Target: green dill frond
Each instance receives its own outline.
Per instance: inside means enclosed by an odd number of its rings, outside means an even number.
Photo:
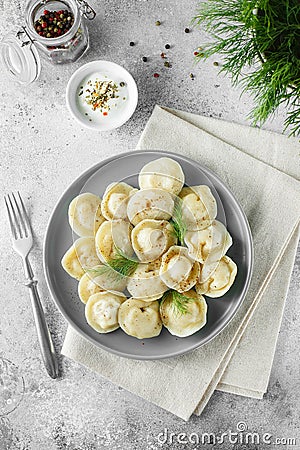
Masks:
[[[285,129],[290,129],[292,136],[300,133],[300,107],[299,103],[300,83],[300,2],[296,0],[210,0],[200,4],[193,23],[212,36],[212,42],[202,45],[203,49],[196,57],[196,61],[218,54],[222,56],[222,65],[220,71],[231,75],[233,85],[242,82],[243,91],[248,91],[254,98],[255,106],[249,115],[254,125],[261,125],[274,114],[279,105],[283,104],[289,108],[285,122]]]
[[[300,125],[300,101],[297,106],[296,104],[293,105],[295,109],[291,111],[288,112],[284,124],[285,126],[284,131],[288,130],[290,131],[290,135],[295,135],[299,133]]]
[[[164,294],[161,300],[161,304],[166,300],[170,301],[175,314],[178,314],[183,315],[189,313],[187,306],[187,303],[189,303],[195,300],[195,299],[188,297],[183,294],[178,292],[178,291],[171,289],[164,293]]]
[[[95,277],[104,275],[107,279],[112,285],[113,286],[123,280],[124,276],[118,272],[112,269],[109,264],[107,264],[101,266],[89,269],[86,269],[87,272],[94,275]]]
[[[189,303],[192,301],[194,301],[194,299],[186,296],[176,291],[174,291],[172,292],[173,300],[173,307],[175,311],[176,312],[180,314],[184,314],[188,313],[187,303]]]
[[[108,265],[115,271],[124,277],[130,277],[136,269],[139,263],[137,260],[128,258],[119,248],[116,248],[116,255],[108,261]]]
[[[181,245],[184,245],[184,239],[187,229],[186,225],[184,222],[182,215],[182,200],[178,197],[176,197],[174,202],[174,206],[172,218],[169,222],[173,225],[174,233],[176,236]]]
[[[123,279],[131,276],[136,269],[138,265],[138,261],[133,259],[129,259],[119,248],[115,248],[115,253],[116,253],[114,257],[107,261],[107,264],[97,267],[91,269],[87,269],[88,272],[97,275],[104,275],[113,283],[118,283]]]

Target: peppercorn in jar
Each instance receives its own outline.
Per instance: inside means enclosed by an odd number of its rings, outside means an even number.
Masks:
[[[89,49],[89,37],[84,18],[91,20],[95,17],[95,12],[88,4],[85,0],[61,0],[56,1],[50,0],[30,0],[25,9],[25,25],[16,33],[11,33],[4,37],[1,43],[1,57],[11,76],[17,81],[22,84],[27,84],[38,78],[40,71],[40,60],[39,56],[42,55],[53,64],[62,64],[75,62]]]

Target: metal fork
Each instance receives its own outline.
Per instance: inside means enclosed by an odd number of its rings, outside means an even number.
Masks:
[[[6,195],[4,198],[7,210],[12,236],[12,244],[15,251],[22,257],[26,280],[25,284],[30,290],[30,294],[34,317],[39,342],[43,360],[48,374],[53,378],[58,378],[58,364],[51,336],[48,329],[37,289],[37,282],[34,278],[33,272],[28,257],[29,253],[33,245],[33,237],[30,222],[23,202],[19,192],[16,194]]]

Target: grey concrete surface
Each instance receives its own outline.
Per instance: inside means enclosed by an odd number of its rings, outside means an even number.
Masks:
[[[38,280],[41,295],[57,350],[61,348],[67,325],[50,298],[45,285],[42,266],[42,246],[47,220],[58,198],[71,181],[84,170],[104,157],[133,149],[156,103],[245,124],[252,100],[246,95],[240,98],[241,90],[231,88],[229,79],[218,75],[219,68],[213,65],[214,59],[197,66],[193,64],[193,50],[206,39],[200,30],[183,33],[196,9],[196,2],[188,0],[166,2],[161,0],[105,0],[98,2],[91,0],[98,14],[96,20],[89,24],[91,47],[89,53],[77,63],[59,68],[44,62],[40,79],[29,87],[23,88],[10,82],[0,67],[1,99],[0,131],[1,135],[0,181],[1,193],[18,189],[22,192],[28,206],[36,236],[36,243],[31,259]],[[48,378],[41,362],[28,294],[22,283],[21,260],[11,251],[8,226],[2,203],[0,218],[1,265],[0,332],[0,357],[9,359],[17,365],[25,384],[23,399],[14,411],[0,418],[0,450],[89,450],[108,449],[112,450],[213,448],[218,449],[239,449],[300,448],[299,354],[300,340],[299,325],[300,251],[297,258],[293,273],[268,391],[262,401],[216,392],[200,419],[194,416],[187,423],[127,392],[71,361],[61,358],[62,377],[57,382]],[[80,128],[67,111],[64,94],[67,81],[77,67],[94,59],[112,60],[126,67],[137,80],[139,92],[139,105],[132,119],[120,129],[102,134]],[[214,433],[219,436],[231,429],[234,433],[239,421],[244,421],[252,432],[272,434],[272,438],[297,439],[296,445],[259,443],[260,445],[229,442],[203,445],[177,442],[185,438],[179,433]],[[0,35],[16,30],[24,21],[24,0],[0,0]],[[280,132],[284,115],[281,110],[273,121],[268,122],[264,128]],[[172,68],[164,68],[160,54],[167,42],[172,46],[168,53]],[[168,441],[164,443],[161,433],[168,429]],[[154,26],[156,19],[161,21],[161,27]],[[158,79],[153,78],[153,72],[161,73]],[[149,57],[146,64],[141,59],[143,55]],[[129,47],[129,40],[137,44],[133,47]],[[192,72],[195,76],[194,81],[188,76]]]

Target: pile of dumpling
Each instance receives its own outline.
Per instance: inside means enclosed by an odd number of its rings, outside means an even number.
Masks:
[[[70,226],[79,237],[62,258],[62,265],[69,275],[79,280],[78,289],[79,297],[84,304],[87,323],[99,333],[108,333],[120,328],[129,335],[141,339],[159,336],[163,325],[175,336],[184,337],[194,334],[206,324],[207,306],[204,295],[214,298],[223,296],[233,284],[237,271],[236,264],[225,254],[232,243],[232,239],[225,226],[215,219],[217,215],[217,203],[207,185],[184,187],[185,178],[182,168],[175,160],[165,157],[151,161],[143,167],[139,174],[139,190],[123,182],[112,183],[106,189],[102,199],[91,193],[82,193],[71,201],[68,213]],[[109,265],[120,252],[130,260],[136,259],[138,263],[133,273],[128,277],[111,277],[96,270],[104,265]],[[181,221],[184,225],[184,242],[179,243],[174,227],[174,206],[179,198]],[[186,312],[180,314],[174,304],[174,291],[184,296]],[[131,297],[125,296],[126,289]]]

